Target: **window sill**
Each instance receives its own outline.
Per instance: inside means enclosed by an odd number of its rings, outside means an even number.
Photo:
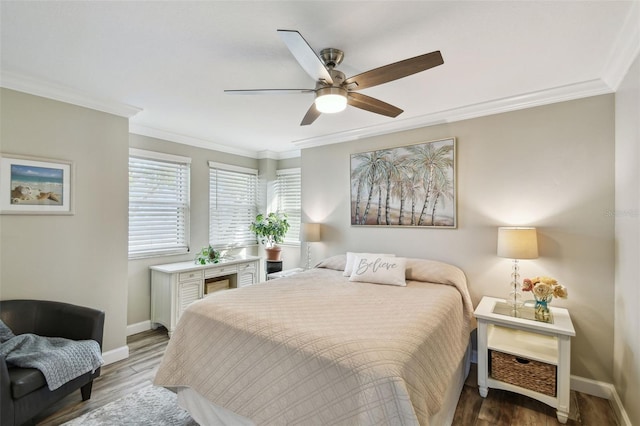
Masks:
[[[175,252],[164,252],[166,253],[159,252],[139,254],[133,255],[129,255],[128,260],[130,261],[141,260],[145,259],[156,258],[172,256],[179,256],[189,254],[190,250]]]

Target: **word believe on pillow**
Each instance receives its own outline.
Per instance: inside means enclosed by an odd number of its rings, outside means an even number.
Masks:
[[[356,259],[356,257],[372,257],[376,256],[381,257],[395,257],[395,254],[370,253],[364,253],[346,252],[346,263],[344,271],[342,275],[349,278],[352,274],[354,262]]]
[[[365,282],[380,284],[385,284],[401,286],[406,286],[405,276],[406,270],[406,258],[378,256],[373,255],[371,256],[357,256],[353,265],[353,271],[348,281]]]

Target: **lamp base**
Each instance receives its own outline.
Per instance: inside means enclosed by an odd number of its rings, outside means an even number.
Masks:
[[[510,292],[507,299],[505,300],[506,304],[510,306],[512,316],[517,317],[520,309],[523,305],[523,299],[522,295],[519,290],[515,290]]]
[[[309,242],[306,243],[307,253],[307,257],[305,270],[309,270],[311,267],[311,243]]]
[[[518,311],[523,305],[523,298],[519,282],[519,269],[518,260],[514,259],[513,266],[512,276],[512,280],[510,284],[511,290],[508,295],[506,299],[506,303],[511,306],[513,316],[517,316]]]

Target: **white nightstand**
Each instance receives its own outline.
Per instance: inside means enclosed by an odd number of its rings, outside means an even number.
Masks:
[[[551,306],[552,323],[548,323],[509,315],[507,309],[505,314],[499,313],[505,300],[489,297],[484,297],[474,312],[478,322],[478,381],[480,396],[486,397],[490,388],[507,390],[528,396],[556,408],[558,421],[565,424],[569,416],[570,395],[570,338],[576,334],[567,309]]]
[[[297,268],[293,269],[287,270],[271,273],[267,275],[267,280],[272,280],[286,277],[291,276],[304,271],[304,269],[300,268]]]

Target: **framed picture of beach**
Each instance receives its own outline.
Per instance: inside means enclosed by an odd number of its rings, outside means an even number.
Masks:
[[[353,154],[350,158],[351,210],[351,226],[421,227],[445,229],[455,229],[457,225],[456,210],[456,180],[455,137],[429,142]]]
[[[74,166],[72,161],[55,160],[0,153],[0,214],[54,214],[69,215],[74,214],[73,205],[73,182]]]

